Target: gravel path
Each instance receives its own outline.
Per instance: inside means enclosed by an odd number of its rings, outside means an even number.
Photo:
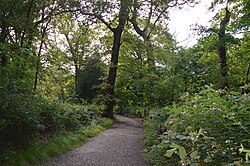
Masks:
[[[116,115],[116,123],[109,129],[103,133],[92,139],[82,146],[72,151],[58,157],[44,164],[44,166],[150,166],[144,160],[142,141],[143,126],[140,122],[134,119],[128,118],[121,116]]]

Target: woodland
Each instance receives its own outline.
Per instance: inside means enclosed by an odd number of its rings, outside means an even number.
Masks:
[[[61,137],[57,142],[76,146],[81,139],[74,137],[69,142],[65,142],[66,135],[70,135],[84,133],[90,136],[97,131],[109,126],[116,113],[132,117],[138,117],[143,119],[145,127],[144,138],[148,162],[155,165],[242,165],[250,163],[250,73],[250,0],[214,0],[208,10],[218,11],[211,21],[211,26],[207,27],[200,25],[195,25],[195,33],[201,35],[197,43],[190,47],[180,46],[168,28],[169,12],[175,8],[181,10],[185,5],[194,6],[198,4],[199,0],[0,0],[0,162],[9,165],[18,165],[33,164],[46,159],[46,155],[52,156],[66,149],[61,149],[55,145],[55,137]],[[34,152],[36,148],[44,149],[43,155]],[[35,159],[31,156],[41,156]],[[51,143],[46,146],[47,140]],[[42,142],[43,146],[39,147]]]

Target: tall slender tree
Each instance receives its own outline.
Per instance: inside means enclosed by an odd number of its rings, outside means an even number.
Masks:
[[[80,13],[86,16],[89,16],[102,22],[113,34],[113,39],[110,64],[107,81],[107,93],[108,99],[105,103],[106,107],[104,111],[103,116],[110,118],[114,118],[113,117],[114,97],[115,82],[116,78],[118,61],[120,47],[121,45],[121,40],[123,31],[128,19],[129,15],[129,5],[131,4],[130,0],[121,0],[117,2],[109,1],[101,2],[97,2],[93,1],[85,2],[85,5],[81,6],[80,11]],[[118,16],[117,16],[113,14],[118,8]],[[110,21],[106,21],[111,17],[114,19]],[[116,5],[119,4],[118,6]]]
[[[111,30],[113,33],[113,44],[111,56],[111,62],[107,81],[108,87],[107,91],[107,95],[109,95],[110,99],[106,101],[106,106],[104,114],[104,116],[111,118],[113,118],[113,107],[115,103],[114,102],[114,93],[115,83],[117,71],[118,60],[120,47],[121,43],[121,39],[125,24],[126,24],[128,18],[129,10],[129,3],[131,3],[127,0],[121,0],[120,3],[120,9],[118,22],[118,26],[115,28],[111,28]]]
[[[226,52],[226,42],[227,44],[226,37],[226,25],[229,23],[230,19],[230,13],[228,9],[228,7],[226,7],[225,10],[225,15],[223,19],[221,20],[219,30],[218,37],[219,35],[218,50],[218,54],[220,59],[220,63],[221,81],[221,88],[229,87],[228,86],[228,82],[227,78],[228,72],[228,68]]]

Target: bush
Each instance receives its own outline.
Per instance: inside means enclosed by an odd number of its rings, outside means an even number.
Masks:
[[[117,110],[118,110],[117,113],[123,115],[131,117],[146,118],[148,115],[151,109],[152,109],[154,108],[148,107],[134,106],[122,107],[116,106],[118,107]]]
[[[220,90],[215,90],[208,86],[205,90],[200,91],[200,93],[190,97],[189,95],[183,96],[184,101],[176,105],[176,104],[160,112],[160,116],[158,115],[148,120],[146,128],[146,140],[148,147],[148,159],[156,165],[162,165],[172,163],[178,165],[182,164],[183,165],[217,165],[242,163],[246,160],[245,162],[249,162],[248,157],[250,154],[250,140],[249,136],[250,132],[250,101],[248,96],[241,95],[235,92],[231,92],[231,93]],[[157,117],[163,117],[163,120],[157,120]],[[160,132],[159,131],[159,126],[161,127]]]
[[[11,94],[7,94],[3,96],[0,96],[0,145],[23,146],[36,138],[47,135],[46,137],[62,131],[71,131],[76,130],[82,127],[89,126],[97,123],[100,117],[100,113],[97,106],[84,106],[55,103],[47,101],[39,97],[33,95],[29,93],[15,93]]]
[[[63,111],[63,109],[59,104],[51,102],[49,102],[45,100],[40,100],[42,101],[37,102],[37,109],[39,112],[39,116],[40,122],[43,127],[42,133],[49,133],[54,132],[65,129],[65,125],[64,124],[65,118],[61,115]]]
[[[78,129],[83,126],[89,126],[93,124],[97,123],[100,117],[100,113],[92,106],[88,105],[84,106],[74,105],[64,105],[63,107],[64,111],[62,113],[63,118],[64,116],[64,121],[65,129],[68,130],[74,130]]]
[[[156,144],[160,143],[158,137],[165,132],[165,124],[164,124],[168,116],[168,111],[165,109],[159,109],[155,110],[151,110],[151,112],[148,118],[150,118],[149,119],[145,121],[145,127],[146,125],[145,132],[146,133],[144,136],[144,142],[147,147],[150,147]]]
[[[0,101],[1,108],[0,117],[0,140],[1,142],[5,142],[7,141],[12,143],[17,146],[18,146],[27,142],[38,134],[41,129],[41,126],[39,120],[39,113],[32,109],[34,108],[33,103],[34,99],[30,95],[23,93],[16,93],[18,94],[6,95],[7,96],[1,98]]]

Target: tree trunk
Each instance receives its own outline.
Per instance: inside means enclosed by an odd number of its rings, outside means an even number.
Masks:
[[[76,63],[75,66],[75,91],[77,98],[80,96],[79,81],[79,74],[80,72],[79,67]]]
[[[242,94],[247,93],[249,93],[250,91],[248,85],[249,80],[248,77],[249,79],[250,69],[250,64],[248,64],[246,75],[245,82],[245,88],[243,88],[242,93]]]
[[[37,57],[36,70],[35,77],[34,86],[34,90],[32,91],[36,92],[37,88],[38,79],[40,67],[40,62],[41,64],[40,60],[41,62],[41,53],[44,41],[43,38],[44,40],[44,36],[45,32],[44,31],[42,37],[41,42],[39,48],[38,54]]]
[[[219,37],[218,54],[220,59],[220,75],[221,73],[220,80],[220,87],[223,88],[228,87],[228,79],[227,81],[228,68],[226,54],[226,38],[225,36],[226,26],[230,20],[230,13],[226,7],[226,14],[222,21],[221,19],[220,25],[219,34],[218,33]]]
[[[34,0],[30,0],[29,3],[28,9],[27,12],[26,22],[21,36],[20,46],[23,47],[26,33],[27,31],[28,26],[31,26],[28,24],[32,21],[30,19],[33,6],[34,2]],[[31,36],[31,34],[28,35]]]
[[[0,43],[5,43],[5,41],[9,33],[9,26],[10,26],[8,21],[12,14],[12,10],[16,4],[17,4],[15,0],[12,3],[11,7],[8,9],[10,9],[9,11],[4,13],[5,16],[7,16],[3,18],[2,25],[0,28],[2,30],[0,36]],[[2,66],[6,66],[7,64],[8,58],[6,54],[4,53],[1,55],[0,53],[1,58],[1,62]]]
[[[108,84],[107,93],[109,99],[106,102],[106,108],[104,114],[104,116],[109,118],[113,118],[113,107],[115,103],[114,100],[114,89],[116,76],[117,70],[118,60],[120,45],[122,30],[115,29],[117,30],[114,32],[113,45],[111,57],[111,62],[109,70],[108,78],[107,83]]]
[[[3,43],[1,44],[5,43],[5,39],[7,38],[8,32],[8,24],[5,20],[4,22],[3,20],[1,30],[2,30],[0,36],[0,43]],[[2,53],[1,54],[1,64],[2,66],[6,66],[7,64],[7,56],[4,52]]]
[[[111,62],[110,66],[109,71],[107,82],[108,85],[107,90],[107,95],[109,99],[105,102],[106,107],[103,115],[104,117],[113,118],[113,108],[115,104],[114,97],[114,90],[116,78],[117,69],[119,53],[121,42],[121,38],[123,30],[128,18],[128,7],[129,1],[127,0],[121,0],[121,5],[119,15],[119,22],[117,28],[116,28],[112,30],[113,32],[114,37],[113,38],[113,44],[111,56]]]
[[[246,73],[245,83],[247,86],[248,82],[248,79],[250,71],[250,64],[248,64],[247,72]]]
[[[38,79],[40,67],[41,56],[42,48],[44,43],[44,39],[46,34],[46,31],[51,20],[51,17],[48,22],[46,24],[42,29],[41,43],[40,44],[38,53],[37,58],[36,70],[34,84],[34,90],[33,88],[34,93],[36,92],[37,88]]]
[[[220,45],[222,46],[219,46],[218,51],[220,59],[220,67],[221,79],[220,77],[221,88],[224,88],[228,86],[228,82],[227,78],[228,68],[226,54],[226,47],[224,45]]]

